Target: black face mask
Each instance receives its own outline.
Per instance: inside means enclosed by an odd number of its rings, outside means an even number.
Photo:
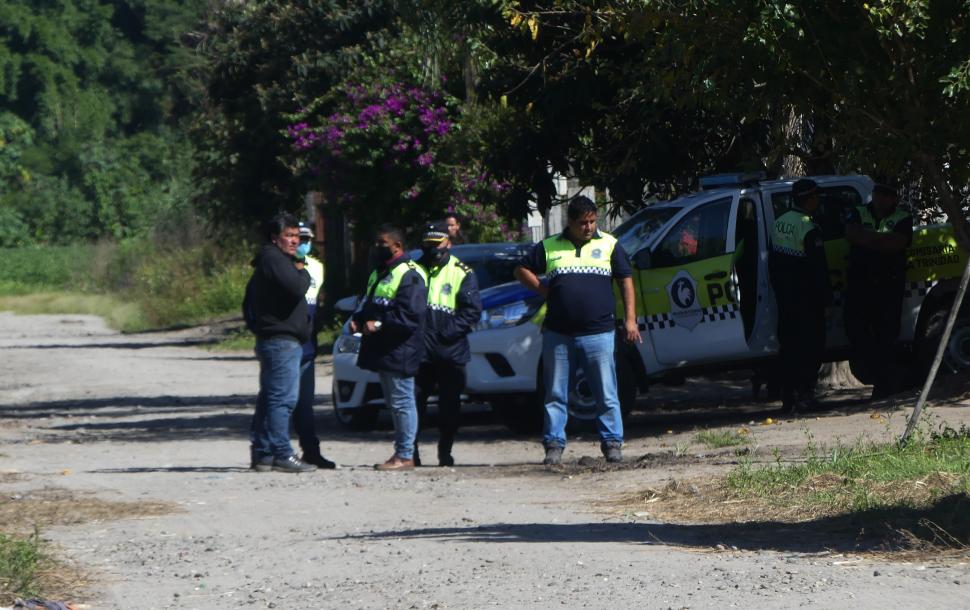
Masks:
[[[383,265],[390,261],[393,255],[390,247],[385,245],[379,245],[381,246],[376,246],[373,252],[374,263],[378,265]]]
[[[422,249],[422,261],[434,265],[438,264],[443,260],[447,253],[447,249],[440,249],[435,246],[424,246]]]

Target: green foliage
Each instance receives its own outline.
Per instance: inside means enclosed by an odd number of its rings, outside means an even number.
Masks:
[[[307,186],[294,178],[284,161],[292,146],[285,134],[286,117],[328,91],[356,66],[367,51],[386,44],[393,14],[391,0],[291,0],[286,2],[258,0],[244,3],[224,3],[215,14],[207,36],[211,59],[208,69],[207,104],[195,122],[193,133],[200,146],[196,176],[200,183],[206,211],[215,219],[237,218],[252,226],[282,209],[299,210]]]
[[[0,295],[14,295],[14,298],[0,298],[0,309],[6,308],[22,313],[73,313],[101,315],[116,329],[131,331],[196,323],[218,316],[238,313],[251,269],[249,265],[250,249],[244,245],[234,248],[212,244],[197,244],[176,250],[160,240],[138,239],[116,243],[103,242],[97,245],[39,246],[6,249],[0,252]]]
[[[38,588],[39,572],[48,560],[44,548],[44,544],[37,531],[31,535],[24,537],[0,534],[0,603],[10,604],[17,598],[29,598],[39,593]]]
[[[782,494],[796,492],[811,503],[860,510],[896,506],[915,506],[925,501],[926,497],[912,497],[899,493],[899,483],[906,481],[911,488],[915,481],[924,481],[923,486],[931,498],[950,493],[970,493],[970,436],[963,434],[939,435],[901,447],[895,444],[861,444],[854,446],[837,446],[825,455],[811,450],[803,462],[755,467],[748,462],[742,463],[728,476],[727,483],[736,492],[768,498],[782,498]],[[934,479],[931,486],[924,482],[930,478]]]
[[[45,291],[62,290],[83,291],[91,286],[90,270],[84,267],[84,261],[88,260],[94,249],[86,245],[72,245],[68,246],[31,246],[19,248],[6,248],[0,251],[0,294],[23,294],[33,291]]]
[[[0,0],[0,143],[0,196],[0,216],[16,222],[16,230],[4,229],[0,244],[58,243],[109,236],[119,238],[148,231],[158,210],[186,204],[192,152],[178,127],[197,102],[201,89],[197,75],[200,62],[184,43],[202,15],[203,3],[183,0]]]

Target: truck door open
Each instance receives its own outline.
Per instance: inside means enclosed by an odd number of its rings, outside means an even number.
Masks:
[[[748,354],[744,325],[737,298],[738,290],[732,278],[736,276],[735,267],[735,228],[739,197],[734,195],[699,205],[681,218],[661,239],[651,252],[649,268],[639,271],[640,297],[645,305],[647,333],[658,362],[671,366],[688,366],[705,362],[746,358]]]

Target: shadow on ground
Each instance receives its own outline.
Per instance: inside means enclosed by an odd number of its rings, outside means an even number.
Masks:
[[[970,507],[966,494],[946,496],[925,509],[874,509],[798,523],[765,522],[700,524],[636,523],[508,524],[503,523],[466,527],[452,527],[394,530],[345,537],[366,540],[411,539],[431,539],[445,542],[514,543],[595,543],[657,545],[713,549],[766,550],[801,553],[889,551],[899,549],[904,540],[898,530],[914,530],[927,520],[940,520],[941,515],[963,515]]]
[[[0,421],[30,421],[37,438],[48,442],[79,441],[83,442],[112,441],[143,442],[224,438],[247,438],[256,397],[247,393],[219,396],[118,396],[107,398],[43,401],[15,404],[0,404]],[[649,396],[640,403],[641,408],[624,418],[627,439],[662,437],[669,431],[682,432],[713,426],[743,425],[750,421],[780,416],[781,410],[777,403],[752,402],[746,389],[723,384],[697,382],[694,387],[663,388],[654,401]],[[324,441],[373,441],[386,439],[393,429],[387,412],[382,413],[376,430],[361,431],[345,429],[337,422],[329,395],[319,394],[315,406],[317,435]],[[515,438],[538,439],[538,434],[518,436],[507,429],[485,404],[467,404],[463,410],[460,443],[490,443]],[[793,419],[835,416],[872,408],[853,392],[828,398],[817,410],[796,415]],[[571,426],[571,438],[596,439],[595,428],[591,422]],[[426,441],[435,436],[436,417],[432,406],[423,437]]]

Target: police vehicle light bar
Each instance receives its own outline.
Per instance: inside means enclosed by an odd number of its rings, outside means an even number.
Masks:
[[[699,187],[703,190],[707,190],[716,188],[739,187],[754,184],[767,178],[766,172],[762,171],[748,172],[724,173],[705,176],[699,178]]]

